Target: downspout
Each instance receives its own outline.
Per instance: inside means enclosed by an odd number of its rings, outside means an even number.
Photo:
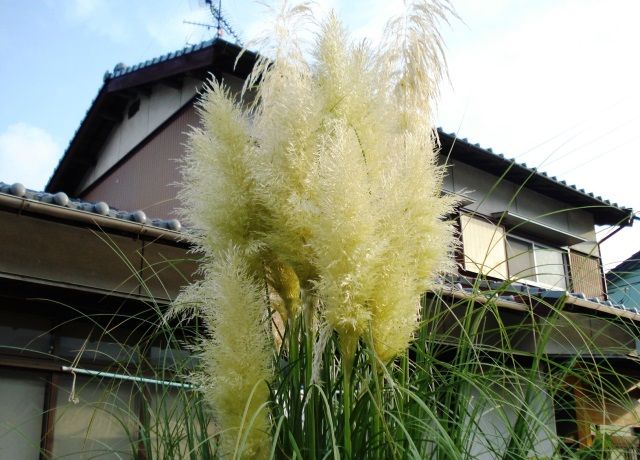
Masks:
[[[624,228],[632,226],[634,221],[638,220],[639,222],[640,220],[640,216],[636,215],[638,213],[634,213],[632,214],[631,214],[628,222],[627,222],[623,225],[618,226],[618,228],[598,242],[599,245],[613,236]]]
[[[623,224],[618,226],[618,228],[598,242],[597,243],[598,248],[598,252],[600,256],[599,260],[601,268],[601,274],[604,298],[609,301],[608,294],[608,288],[606,280],[606,276],[604,272],[604,267],[602,261],[602,257],[601,244],[616,234],[624,228],[628,227],[632,227],[635,220],[640,220],[640,218],[637,214],[632,211],[629,216],[628,221]]]

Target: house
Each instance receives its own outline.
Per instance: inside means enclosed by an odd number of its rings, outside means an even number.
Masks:
[[[606,277],[609,295],[611,299],[619,303],[623,303],[630,307],[640,309],[640,252],[637,252],[608,272],[607,271]]]
[[[177,293],[186,273],[193,273],[196,265],[186,257],[187,246],[182,242],[177,221],[167,220],[148,221],[141,211],[131,213],[113,210],[104,202],[91,203],[70,198],[65,194],[36,193],[16,184],[0,184],[0,236],[2,243],[0,262],[0,408],[0,459],[56,458],[75,452],[97,449],[105,442],[126,454],[131,444],[118,421],[95,409],[99,406],[122,409],[122,421],[136,427],[131,417],[144,407],[133,382],[123,381],[135,369],[143,373],[153,366],[170,368],[181,352],[171,340],[158,334],[158,313]],[[91,370],[109,371],[120,383],[117,394],[108,397],[109,378],[90,379]],[[151,388],[148,399],[154,401],[164,395]],[[83,368],[76,372],[63,366]],[[79,397],[82,404],[72,404]]]
[[[105,76],[103,84],[42,194],[15,184],[0,184],[0,241],[8,256],[0,259],[1,306],[0,363],[0,406],[0,456],[11,458],[47,458],[105,445],[132,456],[148,447],[131,443],[126,433],[137,433],[137,417],[143,418],[147,382],[127,379],[128,371],[141,365],[144,372],[170,366],[182,352],[164,337],[154,337],[158,315],[195,271],[174,212],[179,174],[176,161],[183,153],[189,127],[199,124],[194,104],[205,80],[211,74],[238,91],[256,56],[247,52],[236,62],[241,48],[217,38],[131,67],[119,64]],[[479,305],[491,302],[499,307],[499,314],[486,320],[513,324],[553,317],[551,305],[562,304],[566,327],[542,340],[531,329],[517,331],[517,349],[523,353],[542,347],[550,360],[568,360],[586,353],[598,363],[612,364],[632,380],[640,383],[640,371],[628,354],[635,350],[634,328],[640,313],[608,298],[594,225],[631,226],[633,211],[440,130],[441,162],[447,169],[444,191],[462,197],[455,219],[461,239],[457,276],[442,280],[442,292],[426,298],[469,299]],[[615,421],[608,415],[616,410],[588,411],[590,390],[577,381],[569,384],[574,413],[566,424],[559,414],[563,409],[551,395],[543,394],[538,402],[553,429],[576,442],[591,438],[590,425],[634,425],[628,408]],[[86,426],[95,414],[72,404],[77,388],[81,399],[94,405],[107,404],[122,410],[126,421],[118,425],[106,415],[93,421],[95,428],[87,438]],[[447,335],[456,335],[458,310],[453,307],[443,323]],[[114,380],[121,381],[115,400],[101,400],[101,389]],[[162,382],[151,373],[155,388],[171,385],[174,375],[170,371]],[[498,340],[487,332],[480,339],[490,344]],[[555,447],[541,442],[542,453],[550,453]],[[588,343],[603,351],[589,354]],[[83,377],[97,371],[98,380]],[[502,421],[485,422],[496,429]],[[485,296],[476,296],[479,285]],[[580,326],[571,329],[568,320]]]

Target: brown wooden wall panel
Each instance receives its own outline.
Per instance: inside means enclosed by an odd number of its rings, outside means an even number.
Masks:
[[[146,141],[130,155],[103,176],[85,193],[80,197],[90,201],[106,201],[111,207],[131,211],[141,209],[151,218],[176,218],[174,210],[178,205],[176,197],[178,189],[174,184],[180,180],[177,159],[183,157],[189,126],[197,126],[199,122],[194,106],[190,106],[152,134],[150,139]]]
[[[130,237],[100,233],[79,227],[65,225],[28,216],[18,216],[2,212],[0,216],[0,239],[4,244],[0,262],[0,276],[17,277],[62,285],[81,287],[128,295],[140,293],[140,287],[135,276],[135,269],[140,266],[140,252],[143,242]]]
[[[597,297],[603,299],[604,295],[602,275],[599,259],[573,251],[569,252],[572,289],[575,292],[582,292],[588,297]]]
[[[175,298],[182,287],[193,280],[192,276],[197,268],[196,262],[185,247],[178,247],[159,240],[149,242],[132,235],[119,235],[24,215],[17,216],[12,213],[0,212],[0,241],[6,243],[0,253],[0,279],[22,280],[43,285],[63,287],[85,292],[104,292],[111,295],[152,297],[160,302]],[[0,305],[5,302],[0,295]]]

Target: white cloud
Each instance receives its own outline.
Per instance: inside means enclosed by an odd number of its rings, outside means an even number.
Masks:
[[[625,1],[608,3],[583,1],[545,2],[502,1],[482,2],[460,0],[455,2],[467,27],[455,26],[444,33],[450,45],[448,54],[453,87],[443,95],[439,118],[445,129],[458,131],[463,136],[547,171],[570,183],[623,205],[640,209],[640,196],[635,189],[639,161],[635,156],[640,140],[640,118],[637,107],[640,97],[640,63],[632,58],[635,46],[640,40],[640,30],[633,23],[640,12],[640,3]],[[602,250],[605,263],[611,267],[638,250],[639,225],[615,235],[604,244]]]
[[[116,43],[126,43],[130,40],[131,36],[126,22],[129,16],[125,11],[131,12],[131,7],[127,8],[127,3],[103,0],[72,0],[74,1],[60,3],[66,6],[66,13],[67,19],[86,28],[92,32],[100,36],[105,37]]]
[[[176,9],[168,10],[163,10],[152,16],[145,18],[145,28],[148,35],[162,48],[168,52],[169,51],[180,48],[186,44],[193,44],[198,43],[214,36],[215,31],[202,26],[185,23],[185,21],[206,24],[213,24],[213,20],[208,8],[198,7],[189,7],[182,3],[173,5]]]
[[[8,126],[0,135],[0,175],[0,181],[8,183],[20,182],[30,189],[42,190],[53,171],[61,154],[61,149],[49,133],[40,128],[23,123],[18,123]]]

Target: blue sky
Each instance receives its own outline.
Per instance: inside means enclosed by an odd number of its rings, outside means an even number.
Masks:
[[[441,127],[548,172],[599,195],[640,210],[640,195],[636,183],[639,169],[638,150],[640,143],[640,65],[638,61],[640,2],[633,0],[594,1],[590,0],[452,0],[461,20],[454,19],[444,29],[451,82],[444,87],[438,118]],[[186,21],[211,22],[202,0],[127,1],[123,0],[0,0],[0,59],[1,65],[0,106],[0,182],[22,182],[32,188],[42,188],[102,84],[102,75],[120,61],[130,65],[209,38],[212,32],[182,23]],[[401,0],[332,0],[318,2],[322,10],[336,9],[357,37],[377,39],[387,18],[402,6]],[[248,0],[222,1],[226,17],[246,41],[264,28],[264,8]],[[640,221],[635,228],[622,231],[602,246],[605,260],[609,267],[640,249]]]

